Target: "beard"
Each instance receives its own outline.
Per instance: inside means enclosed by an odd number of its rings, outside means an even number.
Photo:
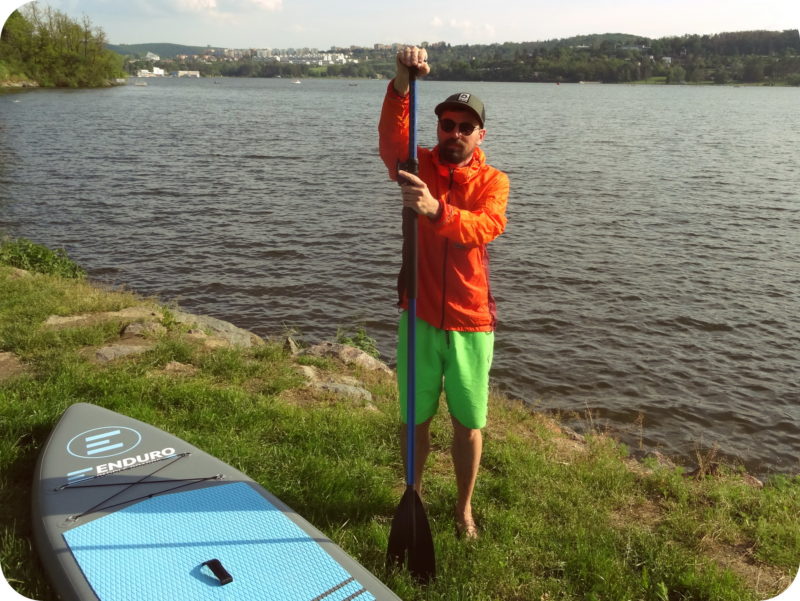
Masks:
[[[455,139],[451,139],[440,144],[438,151],[439,157],[442,162],[456,165],[461,163],[468,159],[471,154],[468,148],[468,146]]]

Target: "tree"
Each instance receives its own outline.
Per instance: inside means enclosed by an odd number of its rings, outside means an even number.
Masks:
[[[747,83],[759,83],[764,81],[765,74],[764,73],[764,65],[759,57],[751,57],[745,63],[742,78]]]
[[[2,78],[13,76],[24,79],[30,78],[26,70],[25,57],[30,55],[32,51],[32,26],[22,15],[19,11],[13,11],[4,25],[0,34],[0,66],[5,73]]]
[[[107,85],[110,79],[124,76],[122,57],[106,49],[105,35],[102,30],[93,28],[87,17],[80,24],[70,19],[66,14],[48,7],[42,10],[35,1],[12,13],[2,31],[2,57],[14,66],[15,70],[44,86],[75,87],[96,87]]]
[[[682,67],[678,65],[674,65],[669,71],[666,82],[669,84],[678,84],[686,82],[686,70]]]

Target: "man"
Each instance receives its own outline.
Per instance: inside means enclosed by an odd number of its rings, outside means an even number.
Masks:
[[[471,501],[482,453],[482,429],[486,424],[489,370],[492,362],[495,324],[495,304],[489,288],[487,244],[504,231],[509,185],[507,175],[487,165],[483,151],[479,148],[486,135],[484,105],[474,94],[458,93],[436,106],[438,145],[432,149],[419,148],[419,176],[398,169],[397,165],[408,159],[409,115],[409,69],[415,69],[419,78],[430,72],[425,49],[405,47],[397,55],[395,78],[390,82],[383,104],[379,126],[380,152],[392,179],[401,179],[403,205],[417,212],[419,242],[417,324],[415,487],[420,493],[423,468],[430,448],[429,426],[438,406],[443,386],[454,431],[452,450],[457,487],[456,524],[458,533],[468,538],[477,538],[477,528],[473,518]],[[406,314],[402,313],[398,339],[398,376],[402,419],[406,420]],[[403,268],[398,283],[401,308],[407,309]],[[406,433],[404,425],[401,440],[405,448]]]

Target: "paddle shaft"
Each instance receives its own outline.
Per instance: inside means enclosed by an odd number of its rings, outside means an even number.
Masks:
[[[406,207],[404,218],[411,220],[411,227],[407,228],[409,256],[407,291],[408,299],[407,348],[407,458],[406,481],[408,486],[413,487],[415,483],[416,399],[416,306],[418,294],[418,238],[417,213],[412,209]],[[414,69],[409,69],[409,138],[408,159],[405,165],[405,170],[416,175],[418,171],[417,146],[417,112],[416,73]]]

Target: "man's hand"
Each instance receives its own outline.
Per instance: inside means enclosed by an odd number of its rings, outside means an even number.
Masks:
[[[430,73],[430,67],[427,62],[427,51],[423,48],[419,48],[415,46],[406,46],[397,53],[396,60],[396,76],[394,82],[395,90],[401,95],[405,96],[409,90],[409,69],[415,69],[418,77],[423,77]]]
[[[438,200],[432,196],[426,184],[419,177],[401,169],[398,173],[398,179],[401,184],[401,189],[404,207],[410,208],[420,215],[426,216],[432,219],[438,218],[440,208],[440,204]]]

